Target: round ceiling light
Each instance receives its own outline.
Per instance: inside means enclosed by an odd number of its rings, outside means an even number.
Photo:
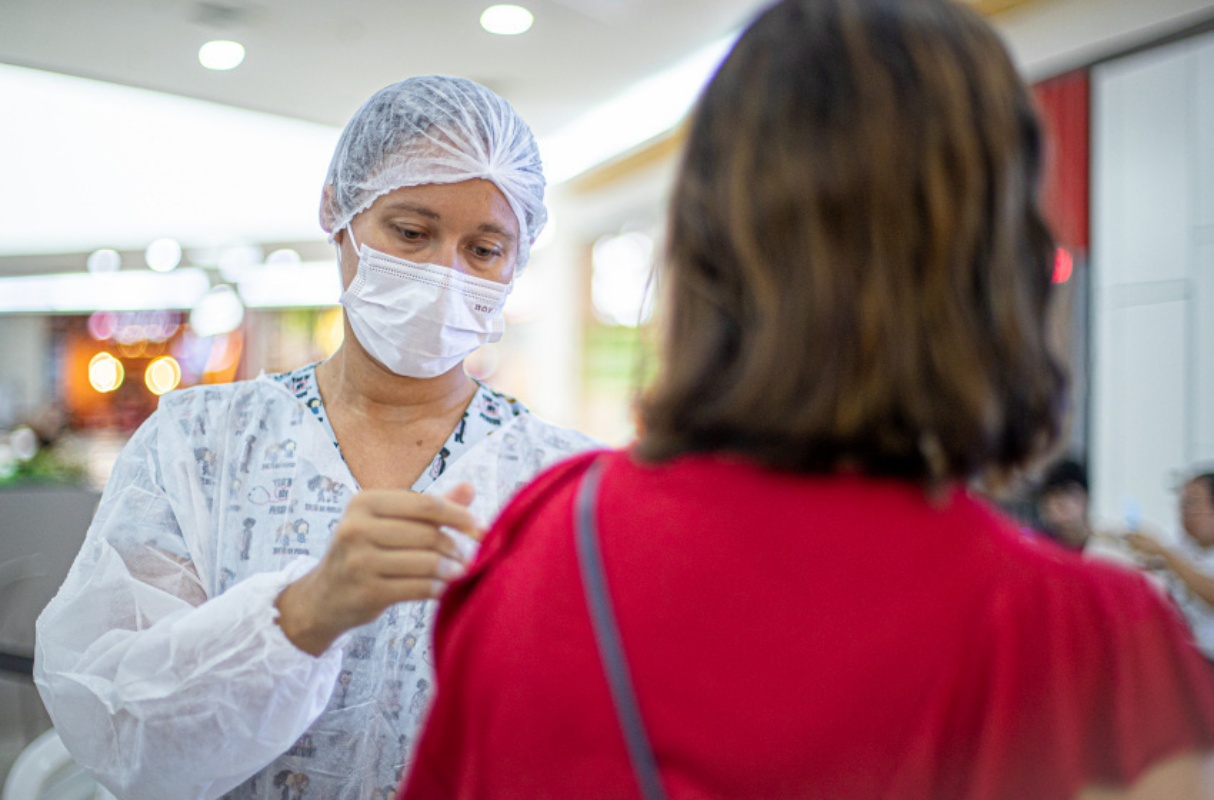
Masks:
[[[94,251],[88,256],[87,263],[87,268],[90,273],[97,274],[114,272],[120,269],[121,265],[121,256],[116,250],[105,248]]]
[[[245,48],[238,42],[226,40],[213,40],[202,45],[198,52],[198,59],[201,65],[208,69],[220,71],[230,70],[240,65],[245,58]]]
[[[150,268],[158,272],[167,272],[176,268],[181,261],[182,251],[180,245],[172,238],[160,238],[149,244],[145,251],[145,261]]]
[[[485,9],[480,18],[480,24],[488,32],[500,35],[517,35],[525,32],[531,28],[534,20],[532,13],[525,8],[517,5],[500,4],[491,6]]]

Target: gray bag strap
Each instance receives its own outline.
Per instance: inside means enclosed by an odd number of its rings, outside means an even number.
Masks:
[[[601,659],[607,676],[619,721],[642,796],[647,800],[661,800],[665,797],[656,762],[636,700],[629,670],[608,592],[594,514],[599,484],[604,463],[601,458],[593,461],[579,485],[574,510],[575,537],[579,563],[589,609]]]

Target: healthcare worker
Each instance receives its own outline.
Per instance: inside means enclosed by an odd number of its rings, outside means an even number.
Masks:
[[[347,338],[331,359],[292,373],[168,394],[120,455],[80,554],[60,591],[38,620],[35,680],[57,729],[76,761],[121,798],[365,798],[391,792],[401,775],[433,683],[430,627],[437,596],[463,570],[483,523],[539,469],[594,444],[579,434],[543,423],[516,401],[470,379],[461,368],[466,355],[502,334],[502,307],[546,218],[540,160],[532,132],[505,100],[469,80],[428,75],[380,90],[356,113],[341,137],[324,186],[320,221],[339,251]]]

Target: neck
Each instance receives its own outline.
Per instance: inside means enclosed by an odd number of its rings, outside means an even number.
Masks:
[[[465,406],[475,392],[476,384],[463,371],[462,362],[448,372],[433,378],[415,378],[397,375],[369,357],[359,345],[347,325],[345,340],[334,355],[316,368],[318,384],[327,406],[344,408],[355,415],[371,422],[401,423],[422,418],[432,418]]]

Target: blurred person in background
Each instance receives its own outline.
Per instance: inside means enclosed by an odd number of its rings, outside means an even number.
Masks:
[[[544,179],[533,133],[505,100],[469,80],[429,75],[393,84],[369,98],[343,131],[323,189],[320,221],[337,247],[347,336],[332,359],[292,372],[224,386],[203,386],[167,395],[120,456],[84,545],[61,591],[38,620],[35,679],[57,730],[75,759],[121,798],[269,798],[291,789],[318,798],[362,798],[394,790],[433,682],[430,628],[435,599],[463,569],[480,527],[536,469],[591,445],[589,439],[535,419],[521,404],[469,378],[463,358],[502,333],[502,306],[545,221]]]
[[[1193,476],[1183,484],[1180,499],[1180,514],[1184,538],[1175,546],[1166,546],[1156,536],[1140,531],[1127,533],[1126,539],[1136,552],[1149,559],[1147,566],[1166,570],[1169,591],[1183,612],[1198,646],[1209,659],[1214,660],[1214,471]]]
[[[632,449],[579,456],[542,475],[511,502],[485,539],[476,561],[444,596],[436,630],[437,692],[403,798],[746,797],[949,799],[1199,798],[1202,767],[1214,742],[1214,678],[1173,611],[1138,572],[1092,562],[1030,538],[965,488],[968,480],[1012,471],[1043,455],[1059,436],[1065,381],[1044,337],[1054,249],[1037,204],[1042,145],[1032,101],[998,37],[977,13],[947,0],[784,0],[763,13],[742,36],[698,102],[671,202],[661,371],[642,402],[643,432]]]
[[[1075,551],[1082,551],[1092,536],[1092,530],[1089,520],[1089,494],[1086,470],[1082,464],[1072,459],[1064,459],[1054,464],[1047,470],[1037,493],[1036,509],[1044,533],[1062,546]]]

